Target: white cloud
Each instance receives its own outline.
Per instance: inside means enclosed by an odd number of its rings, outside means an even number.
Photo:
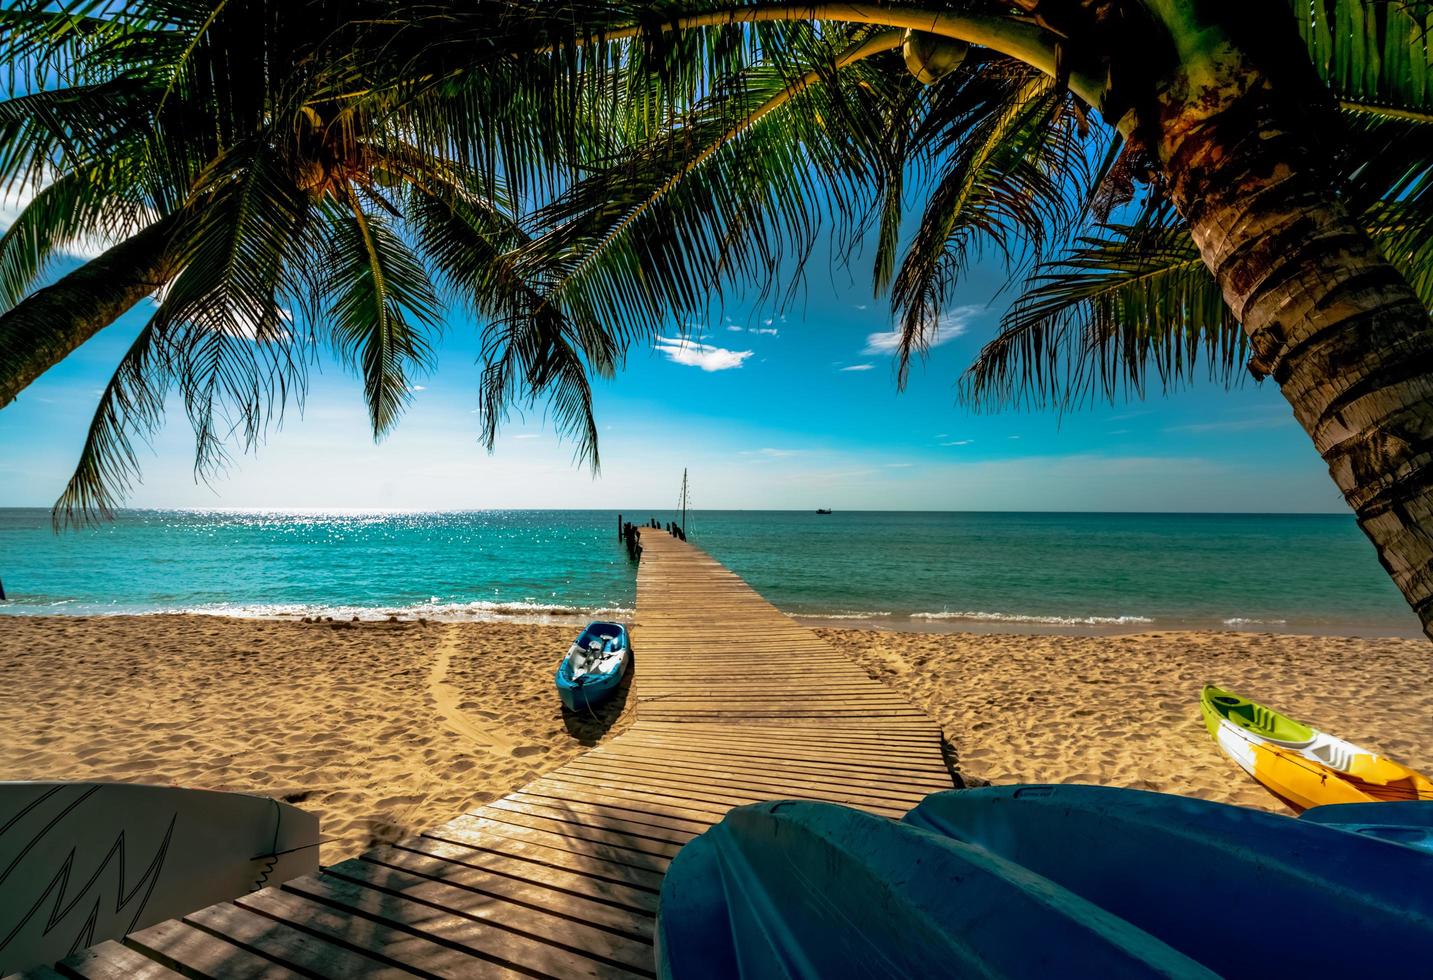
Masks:
[[[675,363],[697,367],[704,371],[711,372],[741,367],[745,360],[754,354],[751,350],[737,351],[700,343],[684,338],[659,337],[655,344],[657,350]]]
[[[866,363],[855,364],[840,368],[839,370],[843,372],[860,372],[872,370],[874,365]]]
[[[540,438],[540,434],[532,433],[524,433],[520,434],[516,434],[513,438],[520,440],[531,440]]]
[[[895,463],[891,463],[885,464],[889,468],[906,468],[911,467],[915,464],[907,462],[899,462]]]
[[[760,335],[778,336],[778,328],[750,328],[748,332]]]
[[[420,385],[411,385],[407,387],[409,391],[414,393],[421,392],[427,390],[426,386]]]
[[[762,456],[772,458],[784,458],[799,455],[804,451],[795,449],[766,448],[756,450],[742,451],[740,455],[749,456]]]
[[[942,315],[935,330],[929,339],[928,347],[941,346],[967,333],[974,318],[987,308],[981,306],[971,305],[954,308]],[[900,345],[901,333],[898,328],[888,331],[872,333],[867,336],[867,343],[862,353],[867,355],[891,353]]]
[[[727,331],[738,332],[743,332],[744,329],[741,325],[732,324],[727,326]]]
[[[973,443],[974,439],[962,439],[960,440],[948,441],[940,443],[943,446],[965,446]]]
[[[1021,435],[1012,435],[1008,437],[1011,440],[1017,440],[1021,439]]]
[[[1215,432],[1228,432],[1275,428],[1293,424],[1295,420],[1285,411],[1278,411],[1271,413],[1252,417],[1165,427],[1165,432],[1181,432],[1197,434]]]

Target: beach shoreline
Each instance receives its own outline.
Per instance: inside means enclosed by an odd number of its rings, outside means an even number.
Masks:
[[[9,736],[0,779],[128,780],[260,793],[288,800],[321,815],[325,864],[430,829],[483,802],[500,797],[611,737],[631,722],[641,689],[639,624],[634,685],[598,717],[564,715],[552,687],[552,673],[575,633],[570,626],[508,623],[368,622],[151,615],[80,617],[8,617],[0,631],[0,725]],[[1222,757],[1200,722],[1196,699],[1203,683],[1217,683],[1420,769],[1433,772],[1433,695],[1424,682],[1433,649],[1422,640],[1167,630],[1091,635],[818,628],[816,632],[938,722],[963,782],[1093,782],[1179,793],[1278,811],[1284,808]]]
[[[783,613],[807,628],[866,630],[897,633],[1049,636],[1113,636],[1179,632],[1207,632],[1217,634],[1336,637],[1419,640],[1425,635],[1416,626],[1360,623],[1317,623],[1251,619],[1214,621],[1194,619],[1158,619],[1136,616],[1076,618],[1011,614],[951,613],[910,614],[891,612],[807,612],[782,609]],[[607,606],[584,609],[567,608],[518,612],[498,611],[455,612],[421,607],[305,606],[294,611],[275,611],[269,606],[249,612],[226,607],[141,610],[122,609],[111,612],[45,613],[6,610],[6,603],[0,602],[0,623],[12,619],[164,617],[182,616],[293,623],[415,623],[538,626],[580,630],[593,620],[632,621],[636,611],[626,606]]]

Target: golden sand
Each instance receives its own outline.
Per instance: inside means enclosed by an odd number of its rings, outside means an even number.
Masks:
[[[320,815],[326,864],[430,828],[559,766],[627,724],[635,698],[588,719],[563,718],[551,677],[576,628],[491,623],[304,623],[195,616],[110,617],[4,618],[0,623],[0,779],[118,779],[263,793],[287,799]],[[1223,758],[1202,726],[1196,702],[1201,685],[1214,682],[1418,768],[1433,773],[1433,649],[1425,641],[1185,632],[1089,637],[909,633],[824,629],[822,635],[934,717],[951,743],[961,775],[969,782],[1089,782],[1151,789],[1279,810],[1280,805]]]
[[[1133,787],[1290,812],[1222,754],[1204,727],[1197,702],[1202,686],[1212,682],[1422,771],[1433,774],[1433,688],[1426,680],[1433,663],[1433,647],[1425,640],[1298,636],[1223,632],[1166,632],[1097,636],[1040,636],[908,633],[856,630],[821,630],[822,635],[933,716],[953,746],[961,776],[970,783],[1071,782]]]
[[[397,623],[304,623],[197,616],[6,618],[0,624],[0,779],[124,780],[272,794],[318,814],[326,838],[321,858],[326,865],[445,822],[471,806],[500,796],[595,745],[622,707],[613,704],[595,717],[565,720],[552,685],[553,670],[577,631],[572,628],[501,624]]]

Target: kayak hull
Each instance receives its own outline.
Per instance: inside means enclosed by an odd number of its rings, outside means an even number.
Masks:
[[[858,810],[827,803],[784,801],[736,807],[722,822],[683,847],[669,867],[661,890],[656,937],[658,977],[679,980],[724,980],[731,977],[779,977],[802,980],[844,976],[1030,978],[1068,975],[1077,963],[1080,975],[1108,977],[1212,977],[1206,969],[1154,938],[1075,895],[987,851]]]
[[[1206,727],[1221,749],[1249,775],[1296,812],[1323,805],[1408,800],[1433,799],[1433,782],[1414,770],[1361,747],[1289,719],[1268,708],[1210,685],[1201,692],[1201,711]]]
[[[560,663],[555,674],[555,686],[564,707],[573,712],[588,711],[607,701],[616,693],[628,671],[631,657],[627,633],[621,624],[594,622],[583,632]],[[587,647],[590,642],[598,642],[602,645],[600,669],[589,669]]]
[[[1301,814],[1300,819],[1433,854],[1433,802],[1415,802],[1338,804],[1315,807]]]
[[[905,822],[988,850],[1122,918],[1220,974],[1230,976],[1360,976],[1424,961],[1433,945],[1433,855],[1301,819],[1179,796],[1097,786],[1062,785],[985,788],[932,794],[905,817]],[[1418,803],[1389,808],[1424,809]]]
[[[595,675],[588,675],[577,682],[564,679],[560,666],[556,680],[556,687],[563,706],[570,711],[583,711],[606,702],[616,693],[626,672],[626,656],[617,671]]]

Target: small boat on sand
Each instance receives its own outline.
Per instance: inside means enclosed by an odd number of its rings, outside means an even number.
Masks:
[[[584,710],[606,700],[615,692],[628,668],[630,654],[627,634],[623,625],[607,622],[592,622],[572,645],[556,671],[556,688],[565,707],[574,711]]]
[[[1246,772],[1296,812],[1326,804],[1433,800],[1433,781],[1414,770],[1361,747],[1284,716],[1263,705],[1214,686],[1206,686],[1201,695],[1201,710],[1206,726],[1218,745]]]

